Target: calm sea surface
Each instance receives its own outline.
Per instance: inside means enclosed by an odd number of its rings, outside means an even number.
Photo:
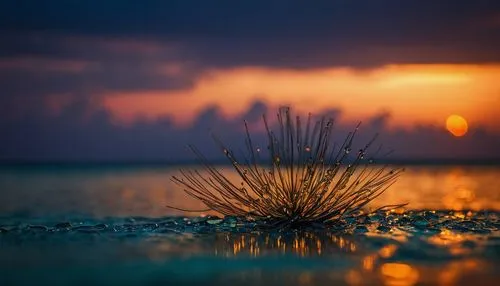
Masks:
[[[169,179],[178,173],[178,167],[151,165],[24,165],[0,167],[0,285],[28,285],[46,283],[53,285],[108,285],[112,284],[129,285],[202,285],[264,284],[301,285],[332,284],[365,285],[377,284],[396,285],[430,284],[463,285],[473,282],[479,285],[495,285],[500,276],[496,271],[500,262],[500,166],[408,166],[396,184],[374,202],[371,207],[404,202],[409,202],[407,210],[370,217],[369,221],[355,222],[349,231],[258,232],[237,221],[217,220],[212,213],[184,213],[166,208],[166,204],[199,210],[203,205],[187,196]],[[228,168],[225,173],[239,181]]]

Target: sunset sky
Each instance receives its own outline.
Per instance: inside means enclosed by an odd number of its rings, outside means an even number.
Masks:
[[[268,112],[271,118],[279,106],[287,105],[300,114],[330,114],[337,118],[338,130],[341,135],[361,120],[364,139],[379,131],[381,143],[396,150],[395,157],[405,159],[500,159],[500,2],[479,0],[405,1],[388,0],[330,1],[270,0],[236,1],[222,0],[122,1],[8,0],[0,2],[0,160],[77,160],[82,161],[147,160],[187,160],[192,157],[183,148],[188,143],[201,144],[214,159],[218,151],[210,142],[209,130],[216,130],[230,142],[241,143],[242,119],[248,119],[257,126],[262,113]],[[452,130],[446,130],[450,115],[459,115]],[[262,135],[256,126],[256,136]]]

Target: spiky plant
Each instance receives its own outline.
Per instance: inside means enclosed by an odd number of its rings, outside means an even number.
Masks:
[[[352,152],[353,141],[359,126],[354,131],[349,133],[342,144],[337,148],[331,141],[333,119],[322,118],[313,124],[311,114],[304,125],[299,116],[293,118],[289,108],[281,108],[277,114],[278,124],[277,133],[271,130],[264,114],[263,119],[268,141],[268,151],[264,152],[253,143],[246,120],[245,122],[247,155],[240,159],[218,139],[214,137],[234,169],[241,178],[241,184],[231,181],[224,174],[209,163],[196,147],[189,145],[206,171],[205,175],[197,170],[180,170],[181,177],[173,176],[173,181],[181,185],[186,193],[204,203],[209,209],[224,215],[240,216],[274,225],[289,226],[299,226],[315,223],[323,223],[336,222],[349,215],[355,215],[371,201],[383,193],[396,179],[403,169],[390,169],[386,166],[368,167],[374,159],[366,157],[367,151],[374,141],[376,136],[356,153]],[[399,207],[403,205],[388,205],[383,208]]]

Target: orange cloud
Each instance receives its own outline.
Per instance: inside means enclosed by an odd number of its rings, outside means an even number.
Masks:
[[[390,65],[370,70],[358,70],[346,68],[336,68],[309,70],[276,69],[255,67],[246,67],[231,69],[210,70],[200,77],[193,87],[187,90],[102,93],[103,105],[112,113],[116,120],[124,123],[132,121],[139,117],[152,119],[167,115],[171,117],[179,124],[189,124],[196,114],[211,104],[219,106],[223,114],[228,117],[236,116],[247,109],[252,102],[259,99],[273,106],[288,104],[301,112],[316,112],[329,108],[340,108],[345,111],[342,120],[361,120],[384,110],[392,114],[390,125],[406,127],[418,124],[438,124],[444,126],[444,120],[451,114],[459,114],[467,119],[471,127],[479,125],[492,129],[500,130],[497,109],[500,104],[500,65],[446,65],[427,64],[423,65]]]

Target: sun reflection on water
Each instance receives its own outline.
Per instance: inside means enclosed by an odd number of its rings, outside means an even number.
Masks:
[[[441,285],[451,285],[455,284],[462,274],[470,272],[476,272],[480,267],[484,267],[483,263],[482,263],[476,259],[465,259],[467,260],[453,262],[449,263],[438,275],[438,280]]]
[[[324,259],[326,265],[330,262],[338,260],[343,262],[331,268],[321,268],[314,270],[307,268],[294,271],[288,275],[289,283],[300,285],[314,285],[318,282],[342,280],[349,285],[365,285],[371,283],[389,285],[414,285],[420,283],[426,284],[432,281],[441,285],[452,285],[464,277],[481,271],[484,263],[473,257],[456,260],[450,260],[432,267],[419,263],[401,259],[400,249],[405,247],[406,243],[415,243],[423,238],[412,238],[413,242],[402,242],[395,240],[385,239],[371,245],[364,242],[357,236],[347,236],[324,232],[268,233],[255,232],[242,234],[230,233],[222,233],[214,234],[213,240],[207,241],[205,245],[198,245],[192,237],[183,237],[181,241],[183,245],[194,244],[187,253],[192,256],[212,248],[212,255],[226,259],[247,259],[256,260],[256,268],[251,271],[258,271],[263,280],[270,274],[263,268],[258,267],[260,259],[272,257],[289,256],[299,259],[309,259],[313,258]],[[439,233],[425,238],[426,243],[434,245],[447,251],[450,255],[462,257],[471,253],[476,244],[480,244],[480,238],[467,234],[462,234],[447,230],[443,230]],[[152,259],[158,260],[160,251],[168,252],[178,251],[178,245],[173,247],[171,239],[152,251]],[[256,275],[250,275],[247,270],[235,271],[234,276],[256,279]],[[377,236],[366,236],[368,238]]]
[[[277,235],[266,233],[234,234],[228,233],[217,235],[215,246],[215,254],[226,257],[247,256],[253,257],[264,256],[274,254],[292,254],[301,257],[320,256],[338,252],[345,253],[354,253],[357,249],[356,244],[344,237],[340,237],[329,233],[318,234],[320,233],[305,232],[291,236]]]
[[[383,280],[385,285],[398,286],[408,285],[412,285],[416,284],[419,278],[419,272],[414,268],[408,264],[400,263],[386,263],[381,266],[380,271]]]

